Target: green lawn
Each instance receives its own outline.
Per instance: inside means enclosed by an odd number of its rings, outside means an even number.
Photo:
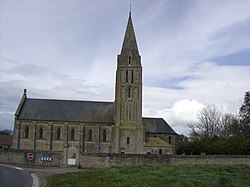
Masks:
[[[235,186],[239,187],[250,186],[250,166],[242,165],[167,165],[165,166],[149,166],[127,167],[116,167],[86,171],[82,171],[74,173],[70,173],[53,175],[48,178],[48,186],[54,187],[56,186],[93,187],[158,187],[171,186],[175,187],[204,186]]]

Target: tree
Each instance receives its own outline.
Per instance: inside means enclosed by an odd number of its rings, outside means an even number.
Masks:
[[[8,129],[3,129],[5,130],[1,130],[0,133],[2,135],[11,135],[12,133],[12,131]]]
[[[241,136],[241,127],[238,115],[231,114],[227,113],[227,114],[222,115],[221,122],[220,137],[226,138],[238,136]]]
[[[197,115],[197,122],[193,123],[192,123],[188,125],[191,130],[191,138],[196,139],[208,138],[212,138],[220,135],[221,123],[221,114],[219,110],[214,106],[208,106],[202,109],[201,109]]]
[[[240,108],[239,114],[240,116],[240,121],[242,128],[242,135],[246,137],[249,136],[250,136],[250,91],[249,91],[247,92],[246,92],[244,97],[244,101],[241,107]]]

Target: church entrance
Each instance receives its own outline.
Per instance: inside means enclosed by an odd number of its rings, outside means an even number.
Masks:
[[[76,148],[74,147],[69,147],[68,150],[68,160],[67,161],[68,165],[76,165]]]

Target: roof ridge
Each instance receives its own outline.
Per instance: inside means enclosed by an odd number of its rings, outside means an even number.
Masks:
[[[164,121],[164,118],[162,117],[143,117],[141,118],[148,119],[163,119]]]
[[[69,99],[50,99],[36,98],[27,98],[27,100],[34,100],[49,101],[60,101],[75,102],[85,102],[100,103],[115,103],[111,101],[96,101],[82,100],[75,100],[71,99],[73,100]]]

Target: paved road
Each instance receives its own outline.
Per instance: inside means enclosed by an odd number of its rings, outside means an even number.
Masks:
[[[32,187],[33,181],[31,176],[30,173],[27,172],[20,168],[5,165],[1,165],[0,163],[0,186],[3,187]]]

